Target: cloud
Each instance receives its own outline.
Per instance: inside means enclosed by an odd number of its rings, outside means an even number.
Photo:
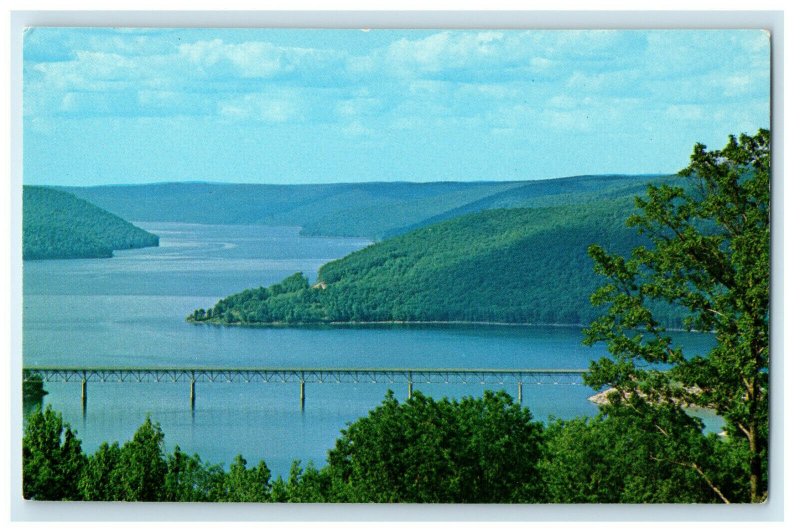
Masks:
[[[384,102],[380,99],[376,97],[362,96],[351,98],[338,101],[335,105],[336,113],[340,116],[345,118],[360,117],[373,115],[379,112],[385,108]]]
[[[417,39],[403,37],[391,43],[383,50],[379,51],[379,58],[372,63],[380,65],[387,74],[402,77],[435,78],[441,75],[451,75],[459,79],[469,78],[470,71],[483,79],[501,76],[511,70],[524,71],[521,75],[526,76],[532,71],[529,47],[523,45],[523,34],[495,31],[443,31]],[[540,69],[545,65],[534,62],[536,68]]]
[[[640,86],[640,75],[635,71],[620,71],[603,73],[595,72],[586,72],[578,71],[571,75],[566,82],[566,88],[570,90],[583,94],[593,94],[616,95],[629,93],[632,86]]]
[[[375,133],[373,129],[365,126],[362,122],[358,121],[354,121],[346,124],[341,130],[344,134],[350,137],[366,137],[371,136]]]
[[[345,78],[347,53],[330,50],[277,45],[268,41],[247,41],[235,43],[227,43],[219,38],[211,40],[203,40],[181,44],[178,48],[178,59],[194,66],[193,75],[208,79],[254,79],[292,81],[308,86],[331,83],[323,78],[319,74],[328,71],[334,80]]]
[[[218,116],[229,120],[263,122],[277,124],[293,121],[297,122],[305,119],[296,99],[277,94],[265,93],[249,94],[218,102]]]
[[[386,51],[386,62],[398,72],[406,74],[438,72],[444,69],[461,68],[491,54],[493,46],[492,41],[503,38],[501,33],[464,33],[442,32],[420,39],[412,39],[402,38],[390,44]]]
[[[226,44],[220,39],[209,40],[179,45],[179,56],[197,67],[199,75],[204,76],[238,75],[247,78],[269,78],[281,73],[292,70],[294,66],[288,59],[280,48],[265,42],[248,42],[237,44]]]
[[[224,124],[329,124],[347,136],[376,135],[387,129],[423,130],[431,127],[491,128],[505,135],[529,136],[535,126],[552,131],[603,131],[609,127],[631,127],[625,115],[674,117],[683,121],[697,120],[687,106],[748,104],[769,99],[769,39],[763,32],[629,31],[459,31],[370,32],[365,42],[363,32],[292,32],[216,30],[121,31],[59,29],[26,34],[24,73],[24,116],[31,125],[36,119],[96,116],[204,116]],[[748,120],[757,122],[757,113],[749,113]]]
[[[667,119],[674,121],[699,121],[711,118],[708,115],[709,108],[706,106],[694,104],[680,104],[678,105],[671,105],[667,107],[664,113]]]

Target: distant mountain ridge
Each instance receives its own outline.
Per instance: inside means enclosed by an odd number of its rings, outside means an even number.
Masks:
[[[409,226],[390,231],[387,236],[399,235],[414,229],[467,214],[491,209],[510,208],[531,208],[566,205],[575,205],[603,199],[614,199],[644,192],[647,184],[657,180],[665,180],[672,177],[654,174],[648,175],[589,175],[525,182],[520,186],[491,195],[442,213]]]
[[[92,187],[60,187],[65,190],[125,219],[140,221],[162,221],[215,224],[255,224],[300,226],[304,235],[368,237],[377,240],[402,233],[412,229],[472,212],[494,208],[533,207],[560,205],[585,201],[594,197],[613,197],[631,190],[644,191],[645,184],[660,176],[638,176],[608,175],[604,176],[584,176],[532,181],[480,182],[435,182],[425,183],[391,182],[349,183],[309,185],[282,185],[191,183],[173,183],[142,185],[115,185]]]
[[[66,192],[45,187],[31,186],[23,186],[23,260],[87,258],[105,258],[113,256],[113,250],[158,246],[159,241],[158,237],[86,201]]]

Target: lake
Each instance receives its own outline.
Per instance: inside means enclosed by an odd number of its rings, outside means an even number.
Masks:
[[[302,237],[298,228],[254,226],[220,226],[168,223],[137,223],[162,238],[160,247],[115,252],[115,258],[24,262],[23,356],[25,365],[132,367],[351,367],[398,368],[583,368],[604,353],[602,346],[584,347],[580,328],[563,327],[466,325],[398,325],[246,328],[187,324],[184,318],[196,308],[212,306],[220,298],[248,288],[270,285],[300,270],[313,282],[320,265],[371,244],[367,239]],[[45,404],[52,404],[76,430],[86,452],[92,452],[104,441],[127,441],[148,415],[163,428],[168,453],[177,445],[211,463],[228,463],[239,453],[252,465],[263,458],[275,475],[286,475],[293,460],[322,466],[341,429],[379,405],[388,390],[385,384],[306,384],[305,410],[300,409],[298,384],[258,383],[198,383],[195,410],[190,409],[188,383],[88,383],[88,410],[82,411],[79,383],[48,383]],[[529,385],[524,388],[523,403],[536,418],[592,416],[598,408],[587,399],[595,392],[586,386]],[[482,394],[484,387],[451,384],[415,385],[415,389],[438,398]],[[708,335],[676,334],[689,353],[703,353],[713,341]],[[400,399],[406,396],[404,384],[393,389]],[[710,420],[709,429],[718,430],[718,420]],[[516,384],[506,390],[516,398]]]

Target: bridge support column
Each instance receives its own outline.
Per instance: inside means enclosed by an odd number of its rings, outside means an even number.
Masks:
[[[87,408],[87,381],[84,375],[81,382],[81,393],[82,413],[85,417]]]
[[[300,405],[301,411],[304,411],[305,401],[305,381],[301,379],[300,384]]]
[[[193,380],[190,380],[190,402],[191,410],[194,411],[195,407],[195,401],[196,397],[195,388],[195,379],[191,379]]]
[[[523,396],[522,391],[522,382],[518,382],[517,385],[518,390],[517,391],[517,398],[518,404],[522,405],[522,400]]]
[[[409,379],[408,386],[408,399],[410,399],[412,395],[413,391],[413,384]]]

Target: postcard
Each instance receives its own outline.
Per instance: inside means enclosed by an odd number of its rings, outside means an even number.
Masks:
[[[771,33],[760,29],[252,29],[248,28],[27,27],[23,43],[22,324],[22,497],[29,501],[108,501],[300,503],[560,504],[619,503],[763,504],[770,497],[770,333]]]

